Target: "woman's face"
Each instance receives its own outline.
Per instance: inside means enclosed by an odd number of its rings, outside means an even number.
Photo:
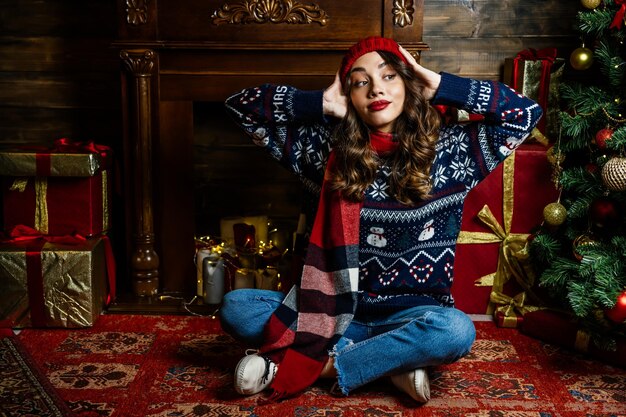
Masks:
[[[350,77],[351,82],[350,99],[359,116],[371,129],[383,132],[392,132],[395,120],[402,113],[405,99],[405,83],[392,66],[387,64],[377,52],[370,52],[363,55],[356,60],[351,68]]]

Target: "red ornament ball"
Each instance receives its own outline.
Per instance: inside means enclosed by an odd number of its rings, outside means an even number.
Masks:
[[[599,230],[607,230],[612,229],[618,226],[621,219],[620,211],[617,204],[613,199],[606,197],[601,197],[596,199],[590,204],[589,211],[589,217],[592,225]]]
[[[613,130],[608,128],[606,128],[599,131],[598,131],[595,137],[595,142],[597,147],[601,149],[606,149],[606,142],[610,140],[613,134]]]
[[[615,305],[612,309],[605,310],[605,314],[607,318],[614,322],[619,324],[624,322],[626,319],[626,289],[618,297]]]
[[[585,165],[585,167],[586,171],[592,174],[594,174],[598,172],[598,165],[597,165],[593,163],[589,163]]]

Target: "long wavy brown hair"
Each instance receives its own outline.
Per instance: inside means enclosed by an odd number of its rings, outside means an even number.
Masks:
[[[410,67],[394,54],[383,51],[377,51],[386,62],[393,67],[404,81],[406,91],[403,113],[394,121],[394,136],[398,142],[398,148],[390,157],[391,176],[390,181],[390,192],[400,203],[410,205],[428,198],[432,187],[429,174],[435,155],[435,146],[438,136],[441,120],[436,110],[427,102],[422,93],[423,88]],[[336,163],[330,182],[333,189],[341,191],[343,198],[353,201],[363,201],[366,188],[374,181],[381,162],[379,155],[370,147],[369,128],[360,118],[350,100],[350,79],[345,82],[344,93],[348,99],[348,110],[346,115],[337,126],[334,133],[334,145],[336,156]]]

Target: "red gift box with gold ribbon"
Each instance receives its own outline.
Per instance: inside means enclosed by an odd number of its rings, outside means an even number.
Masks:
[[[547,309],[526,314],[519,330],[527,335],[551,344],[573,350],[616,366],[626,367],[626,339],[623,334],[614,336],[614,349],[606,349],[596,345],[590,334],[581,327],[575,317],[569,313]]]
[[[528,260],[527,245],[530,234],[543,222],[543,209],[548,204],[557,200],[558,193],[551,179],[552,169],[546,158],[546,148],[540,143],[522,145],[469,193],[465,200],[460,233],[457,242],[454,268],[455,276],[452,291],[457,308],[472,314],[493,314],[503,327],[516,327],[523,313],[538,303],[532,268]]]
[[[2,196],[4,229],[8,230],[18,225],[28,225],[47,235],[64,235],[76,233],[86,236],[96,235],[111,229],[111,178],[112,154],[109,148],[91,143],[73,143],[61,138],[50,148],[35,146],[24,146],[0,150],[0,174],[2,178]]]
[[[10,231],[8,236],[0,239],[0,291],[3,295],[0,299],[0,328],[47,327],[88,327],[94,324],[99,314],[115,297],[115,262],[112,249],[107,236],[88,239],[77,234],[64,236],[45,236],[33,229],[23,226],[18,226]]]

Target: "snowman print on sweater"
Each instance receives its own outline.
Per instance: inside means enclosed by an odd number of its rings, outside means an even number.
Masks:
[[[418,241],[425,241],[429,240],[433,237],[435,233],[435,229],[433,225],[435,220],[431,219],[425,223],[421,232],[419,236],[418,237]]]
[[[384,235],[384,229],[381,227],[370,227],[370,233],[367,237],[366,240],[369,245],[380,248],[387,246],[387,240]]]

